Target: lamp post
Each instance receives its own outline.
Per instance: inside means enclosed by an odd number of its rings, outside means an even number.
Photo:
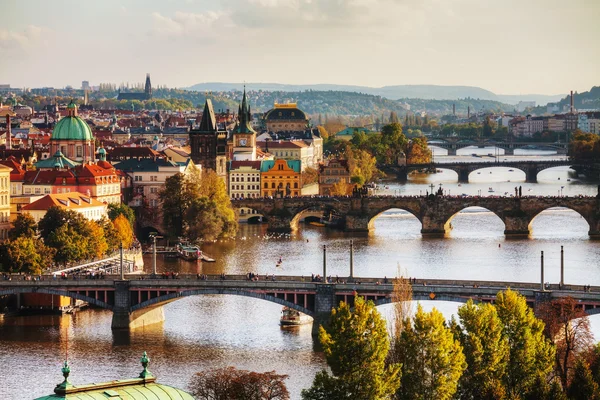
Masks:
[[[120,248],[120,279],[123,280],[124,280],[124,276],[123,257],[123,245],[121,241]]]
[[[350,243],[350,278],[353,278],[354,269],[353,266],[353,240],[351,240]]]
[[[326,283],[327,283],[326,266],[326,245],[323,245],[323,282]]]

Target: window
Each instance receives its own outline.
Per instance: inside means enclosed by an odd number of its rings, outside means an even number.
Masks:
[[[35,194],[40,194],[41,192],[41,188],[37,187],[35,189]]]
[[[138,175],[137,174],[134,178],[134,181],[142,181],[142,176]]]
[[[151,187],[150,189],[150,193],[154,194],[158,193],[158,188],[156,187]]]
[[[77,146],[76,149],[76,157],[80,157],[79,158],[83,157],[83,151],[82,146]]]
[[[275,183],[273,182],[271,186],[271,188],[275,189],[273,188],[275,188]]]
[[[150,176],[150,181],[155,182],[157,182],[157,176]]]
[[[264,188],[267,189],[268,188],[268,184],[266,181],[264,184]]]

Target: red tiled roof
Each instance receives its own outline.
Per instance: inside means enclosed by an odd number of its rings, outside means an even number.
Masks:
[[[81,193],[77,192],[69,192],[71,193],[53,194],[49,194],[36,201],[32,202],[21,209],[25,211],[30,210],[47,210],[54,205],[66,209],[76,209],[100,206],[104,206],[105,204]]]

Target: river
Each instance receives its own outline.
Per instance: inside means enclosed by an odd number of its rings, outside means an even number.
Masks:
[[[88,383],[136,376],[141,370],[139,359],[144,350],[152,358],[149,368],[158,378],[159,382],[186,388],[193,373],[204,369],[229,366],[258,371],[274,370],[290,376],[287,383],[293,399],[298,399],[300,390],[310,386],[315,373],[326,366],[322,354],[315,351],[310,326],[283,330],[277,325],[281,306],[260,300],[231,296],[196,296],[165,305],[165,323],[125,333],[113,333],[110,328],[111,312],[88,309],[73,315],[13,317],[0,322],[0,399],[30,399],[50,393],[62,379],[60,369],[68,348],[72,383]],[[291,235],[268,235],[263,225],[241,225],[236,240],[207,244],[202,249],[218,261],[208,264],[158,258],[158,271],[176,271],[192,273],[243,273],[307,275],[320,272],[322,267],[322,246],[327,245],[328,270],[332,275],[347,276],[349,272],[349,242],[354,240],[354,266],[356,276],[396,276],[400,269],[405,276],[424,278],[538,281],[540,251],[545,251],[546,281],[559,282],[560,246],[565,248],[565,279],[567,283],[600,285],[600,245],[587,237],[588,225],[577,213],[563,209],[544,211],[533,221],[531,237],[521,239],[504,238],[502,221],[486,209],[471,208],[459,213],[452,221],[453,229],[447,238],[422,238],[418,219],[401,210],[389,210],[376,218],[374,231],[368,234],[350,234],[302,224],[299,230]],[[521,186],[524,194],[541,195],[596,195],[598,186],[577,180],[565,166],[540,172],[537,184],[525,183],[525,173],[507,168],[485,169],[471,173],[470,184],[458,185],[455,172],[445,171],[432,175],[412,175],[408,183],[382,182],[380,194],[423,194],[431,184],[453,194],[504,195],[514,193],[514,186]],[[556,155],[522,150],[516,157],[556,159]],[[464,149],[465,154],[478,153],[485,155],[494,151],[487,149]],[[468,160],[470,156],[446,157],[437,154],[436,160]],[[275,267],[278,257],[283,257],[282,267]],[[146,258],[146,270],[151,270],[151,260]]]

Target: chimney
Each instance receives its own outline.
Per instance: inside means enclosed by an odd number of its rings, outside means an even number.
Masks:
[[[570,113],[572,114],[574,111],[574,103],[573,92],[571,89],[570,96]]]

